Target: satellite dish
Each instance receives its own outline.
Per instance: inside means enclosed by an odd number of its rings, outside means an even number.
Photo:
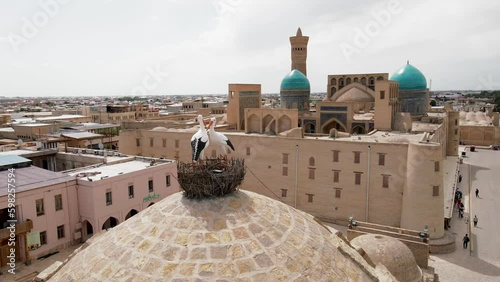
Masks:
[[[17,143],[18,145],[22,145],[23,144],[23,140],[22,139],[18,139]]]
[[[104,147],[103,143],[101,141],[98,145],[98,146],[101,151]]]

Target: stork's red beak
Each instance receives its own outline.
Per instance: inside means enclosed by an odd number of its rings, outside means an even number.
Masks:
[[[205,129],[210,129],[211,125],[212,127],[213,122],[211,120],[207,128]]]

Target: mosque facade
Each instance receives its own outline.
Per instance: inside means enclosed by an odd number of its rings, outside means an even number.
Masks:
[[[257,91],[255,85],[230,85],[226,127],[238,129],[225,132],[237,149],[229,156],[243,158],[250,172],[241,188],[265,195],[311,214],[325,221],[344,223],[350,216],[367,222],[415,230],[427,228],[432,239],[444,237],[444,210],[445,184],[443,179],[444,163],[449,156],[458,157],[458,113],[449,110],[433,123],[420,120],[410,112],[402,111],[401,85],[406,88],[408,76],[400,81],[389,79],[389,73],[344,74],[328,75],[328,94],[324,101],[317,102],[314,109],[305,110],[311,86],[304,72],[295,68],[299,64],[305,73],[305,62],[295,63],[292,55],[292,71],[281,81],[281,108],[264,108],[260,105],[241,109],[241,103],[236,92]],[[189,161],[191,157],[189,141],[194,131],[163,128],[151,130],[125,130],[120,133],[120,153],[169,158],[175,158],[182,161]],[[165,139],[164,147],[148,146],[146,140]],[[217,155],[221,153],[212,145],[207,148],[206,156]],[[425,99],[424,85],[420,82],[419,87],[408,91],[417,91]],[[218,125],[224,122],[225,117],[219,117]],[[426,109],[423,103],[416,113]]]

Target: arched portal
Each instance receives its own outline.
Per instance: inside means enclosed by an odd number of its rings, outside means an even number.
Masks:
[[[260,119],[254,114],[253,114],[247,119],[248,128],[247,132],[252,133],[260,133],[260,128],[259,123],[260,125]]]
[[[263,130],[265,133],[268,132],[274,134],[276,134],[276,122],[273,116],[269,114],[265,116],[262,121],[263,121],[262,126]]]
[[[132,211],[131,209],[127,215],[126,214],[125,220],[126,220],[135,215],[139,212],[138,211],[134,209],[132,209]]]
[[[292,122],[291,118],[286,115],[283,115],[278,121],[278,132],[276,133],[280,133],[291,129],[292,127]]]
[[[117,219],[114,217],[109,217],[104,223],[102,226],[102,230],[106,230],[110,228],[112,228],[118,225],[118,219]]]
[[[345,127],[341,122],[334,118],[326,122],[324,126],[323,127],[323,133],[329,134],[331,129],[335,129],[340,132],[346,132],[346,128]]]
[[[315,128],[315,124],[311,123],[306,123],[304,126],[304,132],[307,133],[315,133],[316,129]]]
[[[353,133],[351,134],[364,134],[366,133],[364,128],[362,126],[356,125],[358,126],[353,127],[351,132]]]

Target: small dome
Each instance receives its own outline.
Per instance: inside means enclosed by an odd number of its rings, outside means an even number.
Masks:
[[[362,248],[365,253],[375,265],[380,264],[384,265],[398,281],[421,281],[422,277],[422,273],[416,262],[414,255],[406,245],[397,239],[384,235],[370,234],[366,234],[357,237],[350,241],[354,247]]]
[[[310,90],[310,84],[308,78],[302,73],[299,70],[295,69],[282,79],[280,90]]]
[[[338,98],[337,98],[335,102],[374,102],[374,97],[367,93],[359,89],[359,88],[354,87],[350,89],[349,89]]]
[[[391,76],[389,80],[397,81],[399,84],[399,90],[405,91],[418,90],[426,90],[427,86],[426,79],[422,72],[413,66],[408,63],[402,67]]]

